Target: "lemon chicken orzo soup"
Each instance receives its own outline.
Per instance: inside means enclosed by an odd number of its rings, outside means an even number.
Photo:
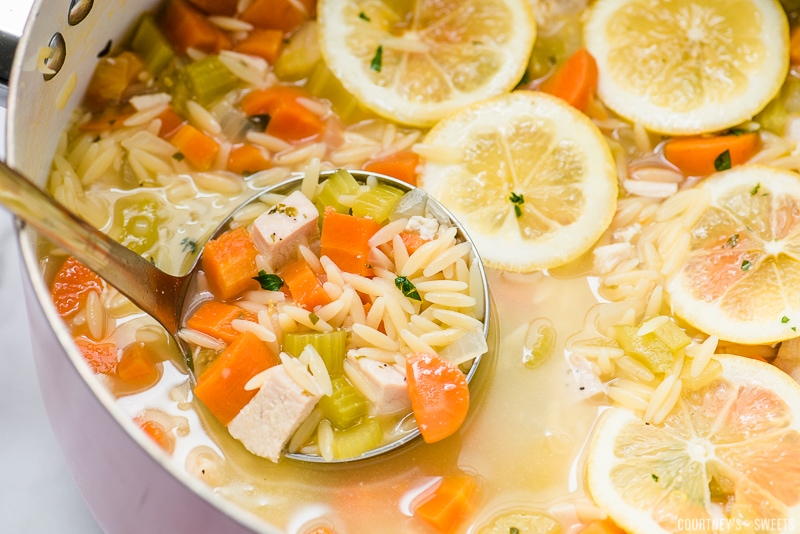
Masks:
[[[170,0],[138,21],[122,48],[99,60],[80,107],[57,147],[47,187],[58,200],[165,271],[178,273],[189,267],[215,227],[247,199],[262,194],[204,247],[201,283],[179,336],[193,348],[191,372],[164,331],[91,271],[56,248],[43,251],[42,262],[55,306],[98,379],[171,461],[213,488],[214,493],[289,533],[421,532],[517,533],[800,532],[800,206],[800,6],[789,0],[449,0]],[[422,436],[388,455],[336,465],[405,435],[419,430]],[[483,358],[470,383],[465,374],[477,357]],[[260,193],[292,177],[293,185]],[[298,455],[320,459],[318,465],[297,461]],[[459,228],[430,197],[455,215]]]

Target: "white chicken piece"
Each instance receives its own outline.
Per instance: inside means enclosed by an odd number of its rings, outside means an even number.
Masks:
[[[297,248],[300,244],[307,245],[319,238],[319,228],[318,223],[319,213],[315,205],[299,191],[294,191],[281,202],[273,206],[254,221],[251,236],[259,252],[267,259],[273,270],[277,270],[294,259]]]
[[[406,378],[390,364],[363,357],[356,357],[348,354],[349,361],[358,368],[366,379],[374,393],[375,403],[374,414],[386,414],[409,410],[411,405]]]
[[[228,431],[234,438],[239,440],[251,453],[277,462],[285,445],[300,425],[309,415],[321,397],[308,393],[293,380],[286,371],[283,365],[277,365],[265,371],[264,383],[253,398],[228,425]]]

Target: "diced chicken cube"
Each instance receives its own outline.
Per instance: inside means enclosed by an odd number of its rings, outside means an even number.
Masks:
[[[277,270],[294,259],[297,248],[300,244],[306,245],[319,238],[319,228],[318,223],[319,213],[315,205],[299,191],[294,191],[281,202],[275,205],[257,218],[254,222],[251,234],[254,242],[259,251],[269,262],[273,270]]]
[[[436,219],[415,215],[409,219],[405,229],[412,232],[416,231],[424,240],[431,240],[435,238],[439,228],[439,224]]]
[[[384,414],[392,413],[410,409],[411,405],[407,384],[405,376],[388,363],[380,362],[369,358],[348,356],[353,364],[358,368],[367,380],[375,394],[375,413]]]
[[[268,369],[265,373],[265,380],[258,393],[239,413],[228,426],[229,433],[238,440],[252,453],[275,462],[279,460],[282,450],[302,422],[308,417],[320,398],[305,391],[290,377],[282,364]]]
[[[631,243],[625,242],[620,242],[597,247],[594,251],[594,266],[598,273],[602,275],[608,274],[618,265],[624,261],[634,256],[635,248]]]

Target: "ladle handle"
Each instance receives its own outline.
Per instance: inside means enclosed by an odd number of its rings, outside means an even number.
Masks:
[[[0,161],[0,203],[52,242],[65,249],[126,296],[141,309],[154,317],[174,335],[180,326],[180,311],[183,297],[182,292],[185,279],[168,275],[151,264],[145,259],[107,236],[75,215],[29,180]]]

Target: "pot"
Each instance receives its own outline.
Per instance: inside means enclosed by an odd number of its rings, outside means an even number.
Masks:
[[[171,466],[165,454],[139,431],[116,405],[114,398],[91,375],[81,362],[82,357],[72,344],[70,335],[49,301],[49,290],[40,275],[36,235],[20,224],[18,238],[24,264],[25,279],[24,288],[36,367],[45,408],[66,463],[98,524],[106,532],[279,532],[274,528],[214,496],[209,488]],[[109,45],[113,46],[142,13],[157,4],[156,0],[101,2],[74,0],[69,3],[46,0],[36,0],[16,52],[9,82],[7,129],[7,162],[43,186],[59,135],[84,91],[99,53]],[[47,46],[64,50],[64,61],[57,74],[48,80],[35,67],[40,48]]]

